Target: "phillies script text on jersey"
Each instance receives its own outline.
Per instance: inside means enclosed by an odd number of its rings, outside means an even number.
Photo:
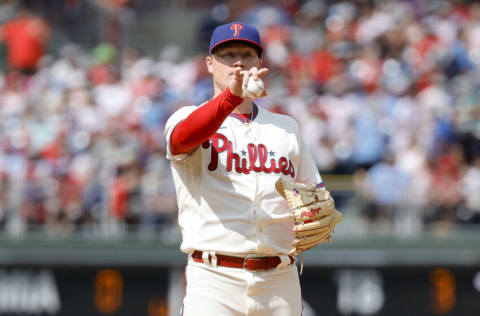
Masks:
[[[267,166],[268,156],[269,152],[267,148],[264,144],[259,144],[257,145],[250,143],[247,146],[248,153],[248,157],[240,157],[240,155],[234,152],[232,143],[224,134],[217,133],[207,141],[202,144],[202,147],[206,149],[212,146],[211,151],[211,159],[208,168],[211,172],[218,168],[219,154],[226,151],[227,152],[226,171],[231,172],[233,168],[233,161],[235,161],[235,171],[238,173],[248,174],[252,171],[258,173],[262,172],[289,175],[293,178],[295,177],[295,171],[292,161],[283,156],[278,158],[271,158]],[[247,153],[245,152],[242,154],[246,155]]]

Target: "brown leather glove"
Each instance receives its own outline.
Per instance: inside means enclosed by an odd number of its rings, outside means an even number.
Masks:
[[[304,184],[292,182],[282,178],[277,181],[275,185],[277,190],[288,202],[294,222],[294,226],[293,230],[295,237],[292,246],[291,255],[296,255],[317,245],[322,242],[331,242],[334,228],[342,219],[342,214],[336,210],[333,199],[328,191],[324,188],[319,188],[314,185],[308,186]]]

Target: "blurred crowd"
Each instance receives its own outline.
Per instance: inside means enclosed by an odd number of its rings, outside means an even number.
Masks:
[[[268,97],[257,100],[259,105],[273,111],[292,115],[301,125],[304,139],[323,175],[336,174],[351,175],[355,190],[349,200],[342,202],[347,210],[354,209],[373,226],[380,223],[391,225],[467,224],[480,222],[480,73],[480,4],[467,1],[284,1],[274,2],[247,1],[241,11],[235,1],[213,6],[198,24],[200,54],[191,56],[176,45],[166,45],[157,57],[145,56],[134,48],[119,48],[104,42],[90,52],[77,45],[65,45],[52,57],[39,50],[33,63],[14,62],[13,49],[16,41],[8,38],[8,31],[15,19],[27,19],[18,15],[2,25],[2,37],[7,53],[7,65],[0,78],[0,230],[20,221],[28,228],[40,227],[48,232],[70,232],[107,221],[126,223],[131,230],[154,229],[176,222],[176,202],[169,166],[165,158],[164,124],[171,113],[183,105],[200,104],[212,97],[212,84],[204,62],[210,32],[217,25],[236,20],[253,24],[261,30],[264,47],[263,62],[271,71],[266,80]],[[24,42],[48,44],[48,24]]]

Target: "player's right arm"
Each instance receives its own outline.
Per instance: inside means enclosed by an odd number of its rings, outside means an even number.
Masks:
[[[182,121],[175,126],[170,138],[170,152],[174,155],[185,154],[190,152],[212,136],[218,129],[229,114],[239,105],[244,101],[243,95],[245,87],[250,76],[256,79],[263,77],[268,73],[268,69],[264,68],[258,70],[255,68],[248,70],[244,70],[240,67],[235,67],[234,74],[229,82],[228,87],[221,93],[205,104],[198,108]]]
[[[182,121],[176,125],[171,135],[169,143],[170,145],[170,152],[174,155],[185,154],[190,152],[212,136],[218,129],[229,114],[239,105],[243,102],[243,87],[249,76],[249,71],[242,71],[242,67],[236,67],[227,87],[224,91],[206,103],[195,110]],[[256,70],[251,76],[258,77]]]
[[[217,96],[195,110],[175,127],[170,138],[170,150],[173,155],[185,154],[193,150],[209,138],[215,133],[226,118],[237,106],[243,102],[242,98],[235,95],[228,88]]]

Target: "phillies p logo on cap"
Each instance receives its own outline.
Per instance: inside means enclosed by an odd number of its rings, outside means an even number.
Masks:
[[[213,31],[210,43],[210,54],[219,45],[231,41],[244,41],[249,43],[253,45],[259,49],[260,53],[263,52],[262,44],[258,30],[254,27],[240,22],[233,22],[219,26]]]
[[[234,37],[238,37],[239,35],[239,31],[243,29],[243,25],[241,24],[236,23],[231,26],[231,29],[234,30],[234,34],[233,35]]]

